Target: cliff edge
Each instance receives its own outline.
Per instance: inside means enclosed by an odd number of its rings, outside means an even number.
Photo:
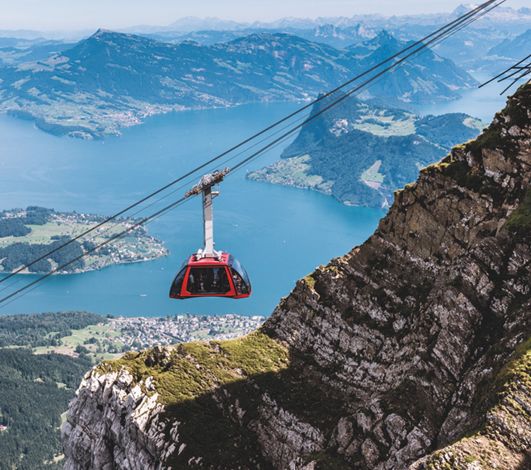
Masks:
[[[417,182],[396,193],[393,207],[367,242],[301,280],[260,331],[234,341],[194,343],[130,354],[117,361],[104,363],[86,375],[70,407],[63,431],[67,470],[194,468],[229,469],[467,469],[523,469],[531,466],[531,354],[530,350],[531,272],[531,84],[522,86],[479,138],[456,148],[439,163],[422,170]]]

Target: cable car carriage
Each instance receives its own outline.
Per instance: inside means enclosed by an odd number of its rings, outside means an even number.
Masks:
[[[229,171],[227,169],[203,176],[198,185],[188,192],[187,196],[202,194],[203,204],[204,248],[189,257],[177,275],[171,287],[170,294],[171,299],[184,299],[206,297],[222,297],[236,299],[248,298],[252,290],[250,280],[243,266],[231,254],[214,250],[213,225],[213,198],[220,194],[212,190],[213,186],[221,182]]]

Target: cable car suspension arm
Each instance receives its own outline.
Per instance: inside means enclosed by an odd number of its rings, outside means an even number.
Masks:
[[[202,193],[203,213],[204,248],[197,251],[197,259],[209,257],[220,259],[222,253],[215,250],[213,223],[213,200],[220,192],[213,191],[213,187],[223,181],[224,177],[230,173],[229,167],[203,176],[198,184],[185,194],[186,198],[192,197]]]

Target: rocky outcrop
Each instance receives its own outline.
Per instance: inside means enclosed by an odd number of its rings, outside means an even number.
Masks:
[[[521,88],[480,138],[454,149],[442,162],[422,170],[417,182],[396,194],[394,204],[370,240],[298,282],[293,292],[282,301],[261,331],[236,341],[191,344],[169,349],[134,354],[100,366],[86,376],[71,407],[63,430],[67,468],[177,468],[250,469],[261,468],[318,469],[343,468],[366,469],[521,469],[529,467],[531,391],[530,315],[531,257],[531,84]]]
[[[72,446],[68,448],[69,455],[75,455],[76,461],[68,461],[64,468],[93,468],[102,469],[123,468],[138,469],[155,468],[158,456],[163,457],[172,447],[172,442],[163,440],[157,433],[156,421],[163,408],[158,402],[156,393],[150,396],[144,393],[153,389],[149,380],[136,384],[131,373],[124,369],[104,376],[89,375],[82,381],[77,398],[71,405],[69,413],[76,416],[76,427],[67,421],[62,428],[63,435],[68,437]],[[150,425],[149,430],[145,429],[148,421]]]

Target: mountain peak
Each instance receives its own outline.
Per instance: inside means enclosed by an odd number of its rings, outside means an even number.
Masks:
[[[90,36],[90,38],[99,38],[104,37],[108,35],[112,35],[119,34],[111,30],[103,28],[98,28],[98,29],[95,33]]]
[[[360,56],[360,57],[369,55],[378,51],[384,55],[388,53],[390,49],[393,50],[400,48],[401,42],[395,36],[385,29],[380,31],[373,37],[364,41],[363,43],[354,45],[348,48],[350,52]]]
[[[274,46],[280,42],[288,48],[290,43],[301,44],[306,43],[310,44],[312,42],[300,37],[286,33],[276,32],[269,32],[256,32],[233,40],[228,44],[240,46],[243,45],[257,46],[270,45]]]
[[[387,30],[384,29],[380,31],[373,37],[360,44],[356,44],[348,48],[348,50],[359,58],[368,56],[375,53],[385,56],[391,50],[396,50],[400,47],[401,43],[398,39]]]
[[[397,44],[399,41],[395,36],[388,31],[384,29],[377,33],[377,34],[374,38],[369,41],[371,43],[376,44],[379,46],[383,46],[391,44]]]
[[[73,49],[77,49],[82,48],[88,45],[93,47],[100,46],[107,46],[119,44],[125,48],[136,47],[142,45],[147,48],[159,43],[159,41],[145,36],[99,28],[96,32],[84,40],[80,41]],[[117,49],[115,53],[119,53]]]
[[[376,38],[381,39],[387,40],[391,39],[395,39],[395,37],[387,30],[386,29],[382,29],[381,31],[377,33]]]
[[[453,10],[452,14],[455,16],[461,16],[469,12],[472,8],[472,6],[463,4],[461,4]]]
[[[396,41],[396,37],[388,31],[386,29],[382,29],[376,36],[376,40],[377,39],[380,41]]]
[[[99,28],[96,32],[87,38],[87,40],[94,40],[105,41],[113,39],[120,39],[138,40],[153,41],[153,40],[144,36],[139,35],[135,34],[121,32],[103,28]]]

